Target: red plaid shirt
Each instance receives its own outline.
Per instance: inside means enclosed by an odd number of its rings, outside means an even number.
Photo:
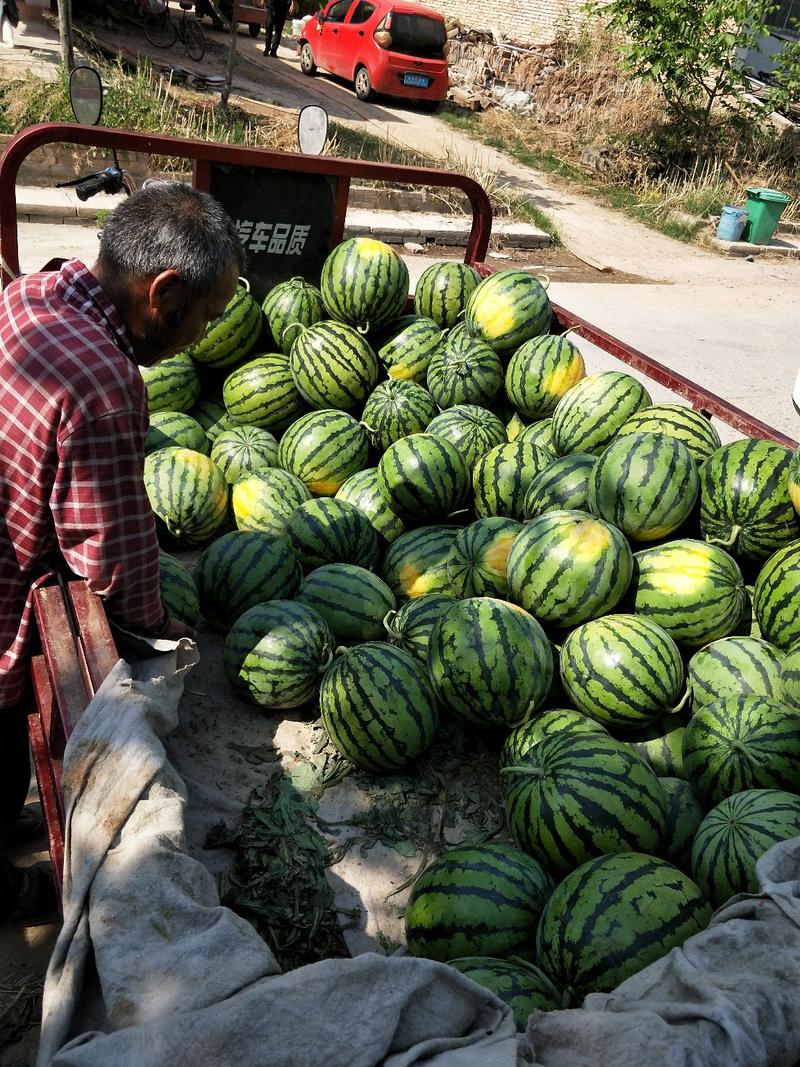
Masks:
[[[159,560],[154,520],[143,483],[143,446],[148,422],[146,392],[123,321],[93,275],[76,259],[54,273],[29,274],[11,283],[0,295],[0,709],[16,703],[23,694],[32,621],[31,589],[64,563],[105,600],[109,614],[129,629],[156,632],[166,618],[159,593]]]

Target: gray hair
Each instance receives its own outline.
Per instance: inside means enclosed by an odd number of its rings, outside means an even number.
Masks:
[[[160,181],[147,185],[120,204],[108,217],[101,232],[98,263],[118,277],[127,279],[151,277],[171,268],[180,272],[189,299],[193,299],[212,288],[234,262],[241,274],[244,268],[244,254],[233,221],[214,197],[182,182]]]

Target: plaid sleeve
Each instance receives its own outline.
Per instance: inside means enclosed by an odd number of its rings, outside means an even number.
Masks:
[[[142,435],[138,420],[129,412],[106,414],[77,428],[59,443],[58,462],[50,504],[60,551],[75,575],[88,579],[90,588],[104,600],[109,614],[124,627],[141,632],[158,632],[166,616],[159,594],[159,554],[155,523],[143,482]]]

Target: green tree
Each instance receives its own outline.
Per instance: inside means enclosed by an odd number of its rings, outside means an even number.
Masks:
[[[769,102],[776,108],[783,111],[787,110],[789,104],[800,102],[800,20],[795,20],[792,29],[799,36],[792,40],[786,40],[780,53],[776,58],[776,63],[773,73],[774,82],[769,94]]]

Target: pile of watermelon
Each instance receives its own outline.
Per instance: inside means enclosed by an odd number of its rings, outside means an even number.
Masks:
[[[162,591],[170,612],[225,633],[225,673],[239,696],[271,712],[304,706],[319,717],[339,754],[369,775],[409,768],[429,747],[446,716],[496,741],[509,840],[453,849],[434,860],[415,882],[405,917],[409,950],[448,963],[508,1001],[522,1026],[530,1012],[578,1004],[587,992],[609,990],[707,925],[712,910],[733,894],[756,890],[755,861],[772,843],[800,834],[800,454],[770,441],[745,439],[723,446],[709,418],[683,405],[654,405],[643,383],[621,370],[587,375],[580,350],[568,336],[550,333],[552,310],[543,285],[527,271],[507,270],[483,278],[464,263],[436,263],[424,271],[408,314],[409,275],[401,258],[387,245],[360,237],[340,244],[328,257],[318,287],[300,278],[277,285],[259,306],[244,286],[195,347],[144,372],[152,411],[145,481],[165,546],[203,549],[192,573],[170,554],[162,558]]]

